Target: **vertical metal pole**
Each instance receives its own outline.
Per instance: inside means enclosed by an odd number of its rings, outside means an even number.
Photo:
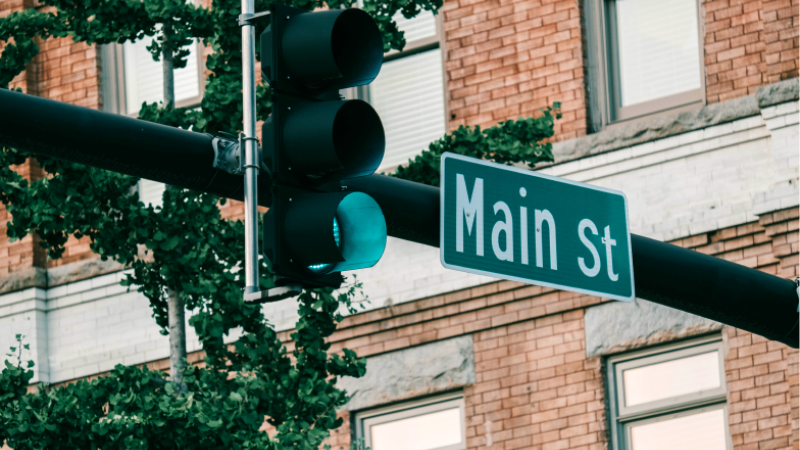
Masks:
[[[243,92],[244,134],[243,145],[245,177],[244,184],[245,224],[245,275],[246,281],[245,294],[258,292],[258,239],[257,208],[257,180],[259,164],[257,160],[255,98],[255,31],[252,23],[245,21],[242,26]],[[254,0],[242,0],[242,17],[247,18],[254,14]]]

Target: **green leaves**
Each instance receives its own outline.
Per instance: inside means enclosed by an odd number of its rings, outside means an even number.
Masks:
[[[165,190],[162,208],[147,207],[137,200],[136,178],[3,148],[0,154],[0,198],[13,220],[6,226],[9,239],[21,239],[34,232],[52,260],[62,257],[68,237],[89,237],[92,250],[103,258],[116,260],[131,270],[121,284],[138,289],[149,301],[154,319],[166,335],[168,319],[166,291],[177,286],[191,313],[189,319],[206,353],[202,368],[190,366],[183,372],[187,390],[177,390],[160,371],[118,365],[107,376],[54,388],[44,385],[28,394],[32,361],[24,369],[21,360],[22,343],[16,347],[17,365],[7,362],[0,376],[0,440],[12,448],[41,449],[101,448],[105,449],[212,448],[317,450],[330,431],[342,424],[335,411],[347,401],[347,394],[335,387],[337,376],[363,377],[367,362],[348,349],[332,355],[328,341],[341,318],[340,307],[355,312],[351,302],[360,287],[357,283],[337,294],[328,289],[305,291],[298,300],[298,318],[292,355],[258,306],[242,302],[244,224],[223,219],[217,206],[225,201],[215,196],[173,188]],[[189,109],[160,104],[142,104],[140,119],[200,132],[236,134],[241,128],[241,31],[235,20],[241,8],[236,0],[214,0],[210,9],[182,0],[42,0],[50,13],[29,9],[0,18],[0,40],[7,42],[0,59],[0,87],[5,87],[38,52],[37,39],[71,36],[74,41],[103,44],[155,37],[150,49],[155,59],[172,50],[176,68],[182,66],[191,39],[201,40],[214,51],[206,57],[207,78],[201,108]],[[473,129],[444,139],[432,152],[455,151],[528,162],[545,129],[526,124],[493,134]],[[440,8],[442,0],[365,0],[363,8],[374,17],[383,34],[385,50],[402,48],[406,41],[392,19],[399,10],[406,17]],[[306,9],[351,7],[354,0],[292,0],[291,5]],[[48,176],[30,183],[12,169],[34,158]],[[257,86],[257,114],[261,121],[271,113],[270,87]],[[422,154],[423,164],[409,171],[424,175],[437,159],[434,154]],[[264,288],[275,286],[269,268],[262,261],[260,285]],[[265,419],[278,430],[272,437],[259,430]],[[267,10],[270,0],[256,0],[256,11]],[[231,345],[224,340],[234,332],[242,336]]]
[[[476,158],[489,160],[503,164],[525,163],[532,168],[539,162],[553,162],[552,144],[544,141],[554,135],[553,127],[555,118],[560,118],[560,103],[556,102],[553,106],[542,110],[542,115],[536,118],[529,117],[506,121],[482,131],[480,126],[470,127],[460,126],[457,130],[430,144],[428,149],[409,161],[407,165],[399,167],[393,176],[438,187],[439,181],[441,155],[447,151]],[[557,116],[551,115],[554,110]]]
[[[130,189],[137,184],[135,178],[42,158],[37,161],[52,177],[28,183],[11,169],[11,163],[20,163],[23,155],[9,149],[0,156],[0,185],[13,220],[7,230],[21,237],[36,232],[52,258],[61,256],[67,236],[80,233],[91,238],[91,248],[103,257],[118,260],[132,269],[123,284],[135,287],[149,299],[156,322],[167,330],[166,288],[178,285],[192,314],[190,321],[206,352],[205,368],[188,367],[185,372],[186,392],[176,390],[160,372],[150,372],[145,368],[119,366],[100,379],[27,394],[26,387],[34,372],[10,364],[0,376],[0,436],[13,448],[94,448],[113,449],[158,448],[164,445],[187,448],[232,448],[315,449],[340,422],[334,411],[346,401],[346,394],[335,387],[335,376],[361,376],[366,366],[352,351],[342,357],[328,354],[330,346],[325,340],[335,331],[340,305],[349,308],[354,288],[335,296],[330,290],[310,291],[302,294],[293,359],[257,305],[245,305],[242,298],[243,223],[221,219],[215,196],[168,187],[161,208],[145,207]],[[279,430],[272,439],[259,429],[265,417]],[[267,266],[261,265],[262,287],[274,285]],[[243,335],[231,348],[223,339],[236,329]],[[139,257],[142,248],[148,248],[149,259]]]

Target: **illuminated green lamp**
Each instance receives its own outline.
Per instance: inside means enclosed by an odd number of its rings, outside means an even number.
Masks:
[[[292,231],[286,234],[288,247],[293,259],[302,264],[312,273],[323,274],[373,267],[380,259],[385,249],[387,234],[385,219],[379,206],[369,195],[358,192],[351,193],[331,193],[300,196],[292,201],[285,220],[285,228]]]
[[[329,268],[333,265],[323,263],[321,264],[316,264],[310,265],[306,268],[310,271],[319,274],[324,274],[330,272]],[[341,240],[339,227],[338,222],[334,216],[333,223],[333,235],[337,246],[341,251]]]

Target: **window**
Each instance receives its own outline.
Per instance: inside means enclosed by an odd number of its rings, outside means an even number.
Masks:
[[[682,110],[702,105],[705,98],[703,57],[700,33],[699,8],[697,0],[591,0],[586,11],[587,30],[592,38],[587,42],[589,61],[589,90],[593,131],[597,131],[607,124],[623,122],[656,113]]]
[[[116,113],[137,116],[142,104],[161,101],[163,97],[163,74],[161,61],[154,61],[146,47],[153,41],[152,36],[139,41],[107,45],[103,49],[103,80],[104,110]],[[202,99],[205,76],[200,43],[191,44],[186,67],[174,70],[176,107],[186,107],[198,105]]]
[[[727,424],[726,391],[723,355],[721,341],[716,338],[695,341],[682,345],[643,351],[616,357],[609,360],[609,388],[611,429],[614,450],[665,450],[669,449],[696,450],[725,450],[732,449]]]
[[[459,395],[450,395],[356,414],[356,428],[357,438],[363,439],[364,447],[374,450],[466,450],[466,442],[464,420],[464,407],[463,398]]]
[[[136,117],[143,103],[157,102],[163,100],[163,74],[161,61],[154,61],[146,47],[153,41],[154,37],[147,37],[140,41],[106,45],[102,49],[104,110]],[[186,67],[174,70],[174,78],[176,107],[190,107],[200,104],[205,80],[201,54],[201,47],[198,42],[190,46]],[[165,187],[162,183],[141,179],[138,186],[141,202],[161,206],[162,196]]]
[[[422,11],[417,17],[407,20],[399,12],[394,18],[400,29],[405,32],[406,46],[402,52],[394,51],[386,55],[379,75],[371,84],[359,90],[358,95],[372,105],[380,116],[386,135],[386,151],[380,170],[390,170],[405,163],[428,147],[429,143],[441,138],[446,132],[446,116],[442,50],[440,46],[441,26],[439,18],[428,11]]]
[[[143,102],[161,101],[163,97],[163,74],[161,61],[154,61],[147,47],[153,39],[148,38],[134,43],[126,42],[123,46],[124,76],[126,114],[137,114]],[[181,107],[199,104],[202,98],[203,75],[201,70],[202,65],[198,64],[198,56],[200,52],[197,43],[190,47],[186,67],[174,70],[175,101],[176,105]]]

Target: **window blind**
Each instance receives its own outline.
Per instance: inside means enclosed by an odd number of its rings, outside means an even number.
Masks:
[[[398,12],[392,17],[400,30],[404,31],[404,36],[407,44],[427,38],[436,36],[437,32],[436,25],[436,19],[432,12],[428,11],[421,11],[417,16],[411,19],[407,19],[403,17],[402,13]]]
[[[614,3],[618,46],[621,103],[623,107],[701,88],[697,8],[696,0],[619,0]]]
[[[153,37],[148,37],[143,40],[134,42],[126,42],[123,47],[124,74],[125,80],[126,114],[135,114],[140,110],[143,102],[155,102],[163,100],[163,74],[161,61],[155,62],[146,47],[152,42]],[[191,44],[186,67],[174,71],[175,93],[176,102],[200,96],[200,79],[198,65],[197,44]]]
[[[727,427],[725,421],[726,411],[721,408],[686,416],[666,419],[644,424],[635,424],[630,427],[630,450],[726,450],[726,437]]]
[[[381,169],[389,169],[405,163],[428,147],[429,143],[442,137],[446,132],[441,52],[439,48],[386,62],[376,80],[369,86],[370,102],[381,117],[386,136],[386,150]]]
[[[158,182],[144,179],[140,179],[137,187],[140,201],[146,205],[152,204],[154,207],[158,207],[162,206],[163,197],[162,196],[165,189],[165,184]]]

